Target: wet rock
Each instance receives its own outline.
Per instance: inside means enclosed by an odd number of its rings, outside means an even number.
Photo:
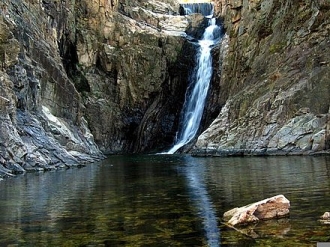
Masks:
[[[262,224],[252,224],[241,226],[243,225],[233,227],[235,226],[226,225],[226,227],[228,227],[231,229],[236,230],[234,231],[223,231],[222,233],[224,238],[229,239],[229,236],[232,235],[237,234],[234,232],[238,232],[252,239],[263,238],[282,238],[286,236],[291,230],[291,226],[290,221],[291,220],[284,218],[280,219],[276,219],[264,221],[263,220]]]
[[[271,197],[255,203],[250,204],[246,206],[238,208],[235,208],[224,213],[223,218],[228,224],[232,226],[248,224],[257,222],[260,220],[265,220],[286,217],[289,213],[290,204],[289,200],[282,195],[276,195],[278,196]]]
[[[5,165],[6,168],[11,171],[12,174],[20,174],[25,173],[25,169],[19,164],[10,162],[6,162]]]
[[[3,177],[7,177],[14,176],[13,172],[12,171],[12,170],[5,168],[1,163],[0,166],[0,181],[1,181]]]

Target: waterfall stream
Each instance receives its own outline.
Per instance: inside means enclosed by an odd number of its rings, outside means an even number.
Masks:
[[[180,148],[191,141],[195,136],[199,128],[203,113],[213,69],[212,66],[212,59],[211,50],[214,45],[220,42],[221,36],[221,27],[216,24],[216,20],[213,16],[213,4],[211,9],[208,4],[203,8],[194,6],[199,4],[197,4],[191,4],[183,6],[185,13],[189,14],[198,11],[198,13],[202,13],[208,20],[208,25],[202,37],[197,44],[196,67],[194,70],[194,75],[186,94],[185,101],[182,112],[180,124],[175,144],[170,150],[165,153],[169,154],[173,154]]]

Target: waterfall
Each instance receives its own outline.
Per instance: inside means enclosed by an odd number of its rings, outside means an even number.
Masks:
[[[213,4],[211,9],[209,4],[185,4],[183,6],[185,13],[190,13],[194,11],[198,11],[204,14],[204,15],[208,20],[208,25],[204,32],[202,38],[198,41],[197,46],[196,64],[195,73],[189,86],[186,94],[184,106],[181,114],[181,120],[175,144],[170,150],[165,153],[169,154],[173,154],[180,148],[191,141],[194,138],[198,131],[203,113],[213,69],[212,66],[212,58],[211,51],[212,47],[220,41],[221,35],[221,27],[216,24],[216,20],[213,16]]]
[[[211,17],[213,14],[213,4],[211,3],[187,3],[185,4],[181,4],[180,9],[181,9],[180,14],[187,15],[195,13],[199,13],[205,16]]]

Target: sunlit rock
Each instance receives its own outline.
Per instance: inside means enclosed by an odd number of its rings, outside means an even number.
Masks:
[[[329,54],[329,35],[330,1],[320,1],[319,5],[306,1],[302,6],[297,1],[289,5],[276,1],[233,1],[216,0],[215,5],[216,13],[223,18],[229,41],[228,52],[219,69],[220,77],[218,83],[221,88],[217,99],[221,107],[221,111],[213,122],[199,137],[193,151],[197,155],[305,155],[319,153],[329,153],[329,119],[330,81],[329,58],[324,54]]]
[[[329,224],[330,226],[330,212],[325,212],[320,218],[320,222],[323,224]]]
[[[284,217],[288,215],[290,206],[290,201],[282,195],[278,195],[273,197],[265,199],[261,201],[244,206],[243,207],[235,208],[224,213],[223,217],[226,222],[231,226],[248,224],[257,222],[260,220],[265,220]]]

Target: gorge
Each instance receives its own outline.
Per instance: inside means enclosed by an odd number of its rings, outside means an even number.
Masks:
[[[208,22],[200,40],[195,45],[197,46],[196,59],[196,63],[189,80],[189,84],[185,96],[185,100],[181,114],[175,145],[166,153],[172,154],[191,141],[195,136],[199,128],[204,109],[205,103],[207,99],[208,91],[213,70],[212,67],[212,58],[211,51],[214,46],[219,43],[222,37],[222,27],[217,25],[217,20],[213,17],[214,9],[212,4],[187,4],[189,5],[182,4],[185,15],[195,13],[199,13],[206,17]],[[198,6],[195,10],[194,6]]]
[[[189,37],[200,37],[207,21],[202,14],[181,15],[180,3],[174,0],[150,1],[103,0],[97,1],[3,0],[0,5],[0,53],[2,64],[0,75],[0,177],[28,171],[48,170],[81,165],[99,160],[110,154],[153,153],[170,149],[175,140],[191,72],[195,66],[195,50]],[[294,155],[329,154],[330,144],[330,86],[329,52],[330,6],[328,1],[215,0],[214,5],[214,16],[223,23],[225,34],[223,40],[227,46],[217,45],[212,49],[212,74],[203,113],[195,140],[183,150],[198,156],[257,155]]]

